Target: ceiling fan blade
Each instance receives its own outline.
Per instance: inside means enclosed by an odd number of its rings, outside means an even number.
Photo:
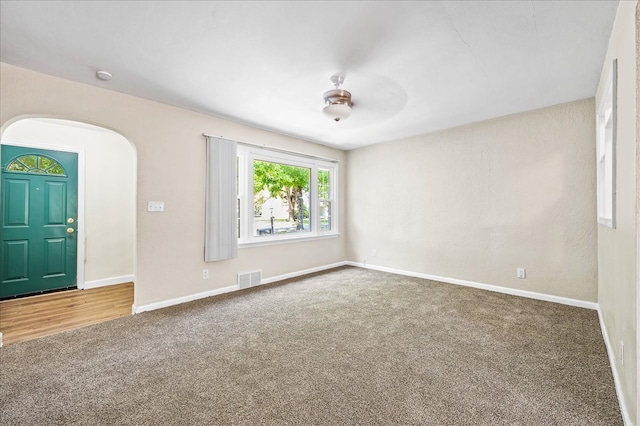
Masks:
[[[354,2],[352,7],[357,7],[361,9],[359,12],[360,20],[348,22],[348,30],[343,32],[336,50],[336,62],[344,70],[357,69],[368,63],[371,59],[382,56],[386,49],[392,45],[388,42],[392,34],[402,27],[402,21],[406,18],[406,14],[399,13],[399,6],[391,4],[391,2]]]

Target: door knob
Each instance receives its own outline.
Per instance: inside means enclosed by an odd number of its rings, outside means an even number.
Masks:
[[[74,233],[74,229],[72,228],[67,228],[66,231],[69,235],[70,234]]]

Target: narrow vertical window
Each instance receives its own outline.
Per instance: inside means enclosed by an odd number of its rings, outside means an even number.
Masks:
[[[241,175],[240,166],[241,166],[239,157],[236,157],[236,171],[237,205],[237,238],[241,238],[241,181],[240,177]]]
[[[331,173],[330,169],[318,168],[318,198],[319,210],[320,232],[332,231],[332,226],[331,222],[332,216],[332,200]]]
[[[596,136],[597,142],[597,203],[598,223],[615,229],[615,204],[616,172],[615,168],[616,162],[616,152],[615,148],[616,138],[616,105],[617,101],[616,90],[617,61],[614,60],[605,83],[605,88],[597,112],[597,132]]]

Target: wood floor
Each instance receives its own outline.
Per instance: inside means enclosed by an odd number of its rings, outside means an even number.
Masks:
[[[3,345],[25,341],[125,316],[131,315],[133,300],[133,283],[115,285],[85,290],[71,290],[10,300],[0,301],[0,331],[3,335]]]

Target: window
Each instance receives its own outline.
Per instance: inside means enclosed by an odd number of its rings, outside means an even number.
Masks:
[[[615,159],[616,151],[615,147],[616,131],[616,85],[617,63],[615,60],[607,78],[604,92],[597,113],[597,148],[596,152],[597,158],[597,199],[598,223],[615,229]]]
[[[6,170],[8,172],[17,172],[41,174],[56,175],[65,176],[65,170],[58,162],[51,158],[39,155],[32,154],[21,156],[13,160],[7,165]]]
[[[238,236],[240,244],[261,243],[323,236],[337,234],[337,206],[336,199],[337,163],[300,155],[287,154],[245,146],[238,146]]]
[[[329,169],[318,169],[318,197],[320,229],[323,231],[331,231],[331,206],[332,202],[330,181],[331,183],[331,172]]]

